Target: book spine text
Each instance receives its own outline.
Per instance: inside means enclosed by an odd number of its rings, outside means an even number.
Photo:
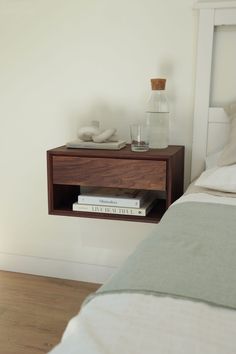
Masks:
[[[140,200],[136,199],[130,199],[110,197],[91,196],[79,195],[78,198],[78,203],[80,204],[99,205],[104,206],[125,207],[136,208],[140,208]]]
[[[76,211],[92,212],[97,213],[101,213],[116,214],[125,215],[142,216],[146,216],[147,210],[146,208],[134,208],[118,207],[114,207],[110,206],[82,204],[78,203],[74,203],[73,206],[73,210]]]

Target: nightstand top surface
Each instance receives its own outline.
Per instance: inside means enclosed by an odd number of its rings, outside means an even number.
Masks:
[[[62,146],[49,150],[48,153],[56,155],[79,156],[83,157],[118,158],[139,159],[137,160],[148,159],[169,159],[179,151],[184,149],[184,146],[178,145],[170,145],[164,149],[151,149],[146,152],[135,152],[131,151],[130,144],[125,145],[127,146],[119,150],[111,150],[87,149],[67,148],[66,146]]]

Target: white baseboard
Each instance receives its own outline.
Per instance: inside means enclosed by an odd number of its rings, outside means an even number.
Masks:
[[[62,260],[28,256],[24,255],[11,254],[5,253],[0,253],[0,268],[1,270],[17,272],[29,274],[45,276],[66,279],[82,281],[96,283],[103,283],[113,274],[116,269],[115,267],[102,266],[98,265],[90,264],[86,264],[77,262]]]

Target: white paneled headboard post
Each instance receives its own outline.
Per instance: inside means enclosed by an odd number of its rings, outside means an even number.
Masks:
[[[200,1],[195,4],[194,8],[199,10],[199,27],[198,36],[197,57],[196,76],[195,99],[193,131],[192,161],[191,174],[191,179],[194,180],[204,170],[204,162],[208,152],[211,152],[215,139],[216,141],[219,130],[224,132],[222,136],[221,147],[225,141],[228,131],[229,125],[223,109],[221,108],[210,108],[210,101],[211,80],[212,66],[213,44],[214,30],[215,26],[228,25],[236,25],[236,1],[224,1]],[[218,125],[223,124],[223,128]],[[220,148],[220,144],[219,142],[218,148]],[[214,112],[216,119],[213,115]]]

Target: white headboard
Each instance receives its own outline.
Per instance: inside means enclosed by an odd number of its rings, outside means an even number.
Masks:
[[[205,159],[207,155],[218,150],[223,147],[227,139],[230,127],[228,119],[223,108],[214,107],[210,107],[210,94],[211,84],[212,62],[214,26],[231,25],[236,25],[236,1],[222,1],[199,1],[194,7],[199,10],[199,27],[198,36],[197,59],[196,77],[195,100],[193,131],[192,161],[191,174],[191,180],[195,179],[203,171]]]

